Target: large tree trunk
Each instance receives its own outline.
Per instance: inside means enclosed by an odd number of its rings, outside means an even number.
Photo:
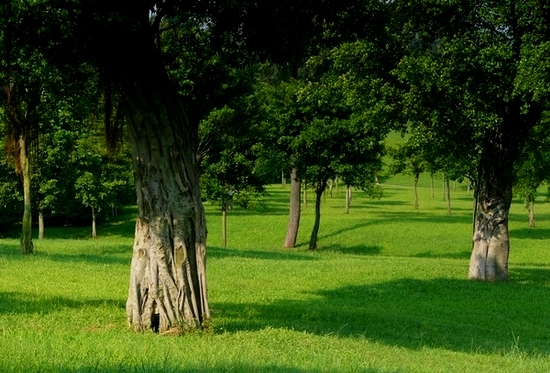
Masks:
[[[473,241],[473,248],[470,261],[469,278],[474,280],[489,281],[502,281],[508,279],[508,262],[510,246],[508,228],[508,219],[512,198],[512,180],[513,164],[511,159],[504,156],[498,152],[486,153],[482,155],[479,172],[479,178],[476,195],[477,203]]]
[[[315,219],[309,245],[309,250],[316,250],[317,248],[318,235],[320,224],[321,212],[320,214],[321,198],[326,186],[326,182],[322,181],[317,184],[315,190],[316,197],[315,202]]]
[[[289,221],[286,235],[284,243],[284,248],[293,248],[296,243],[300,220],[301,210],[300,200],[301,188],[301,182],[297,174],[297,169],[293,167],[291,174],[291,185],[290,202]]]
[[[23,185],[24,209],[22,221],[22,234],[20,243],[21,253],[27,255],[33,253],[32,230],[32,218],[31,195],[31,168],[29,158],[28,140],[26,136],[21,135],[18,142],[20,168]]]
[[[201,200],[195,154],[197,132],[188,123],[180,100],[158,58],[158,65],[146,63],[154,56],[144,55],[142,60],[136,62],[133,79],[122,81],[121,92],[127,116],[134,168],[138,210],[130,278],[129,294],[126,309],[129,323],[138,331],[150,329],[160,332],[179,333],[189,329],[199,328],[211,317],[207,301],[206,270],[206,226],[204,210]]]

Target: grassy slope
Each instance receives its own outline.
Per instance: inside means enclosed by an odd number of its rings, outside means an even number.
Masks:
[[[549,371],[550,342],[550,253],[545,244],[550,232],[550,205],[537,205],[537,229],[528,229],[525,209],[518,202],[513,206],[511,223],[512,251],[510,261],[511,281],[504,284],[473,283],[465,280],[471,244],[471,200],[462,186],[452,193],[453,215],[447,216],[438,181],[435,199],[429,197],[429,177],[421,178],[420,211],[412,210],[411,178],[398,176],[386,182],[384,198],[372,201],[356,191],[350,214],[343,214],[344,194],[342,189],[324,202],[319,251],[312,253],[305,250],[313,221],[313,201],[304,210],[297,250],[281,250],[286,223],[288,189],[272,187],[265,208],[229,211],[228,248],[220,248],[220,216],[214,207],[208,206],[209,246],[209,287],[215,332],[207,335],[190,335],[179,338],[129,332],[126,328],[124,306],[127,291],[133,231],[132,213],[101,227],[98,240],[83,239],[85,229],[48,230],[48,240],[35,241],[36,253],[32,258],[19,256],[17,239],[0,239],[0,371],[149,371],[394,372],[458,371],[513,372]]]

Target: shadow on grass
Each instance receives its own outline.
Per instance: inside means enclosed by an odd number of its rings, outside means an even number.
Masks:
[[[141,363],[136,365],[129,363],[122,363],[114,365],[100,366],[94,365],[77,367],[79,372],[96,372],[100,373],[107,372],[186,372],[190,373],[213,372],[263,372],[286,373],[317,373],[326,372],[325,368],[321,370],[315,369],[302,369],[271,364],[263,364],[259,362],[255,364],[250,364],[235,362],[220,363],[216,366],[212,367],[210,363],[208,366],[191,366],[187,364],[183,366],[177,363],[171,363],[167,361],[164,363]],[[387,373],[396,372],[400,372],[401,370],[382,370],[370,368],[358,368],[353,372],[364,373],[378,373],[383,372]],[[53,371],[63,373],[74,373],[74,368],[69,369],[57,366],[52,368],[42,367],[45,371]],[[0,369],[2,365],[0,362]]]
[[[510,237],[513,241],[513,239],[524,239],[545,240],[550,239],[550,229],[544,228],[532,228],[526,227],[524,228],[514,229],[510,229]]]
[[[44,260],[42,259],[67,263],[74,262],[84,262],[101,264],[130,265],[132,252],[132,245],[104,245],[95,252],[85,252],[81,250],[70,253],[66,251],[64,253],[54,252],[49,252],[35,247],[34,255],[21,255],[19,244],[8,244],[2,243],[0,246],[0,257],[11,261],[16,260]]]
[[[303,253],[293,249],[282,249],[278,251],[243,250],[239,249],[224,248],[213,246],[209,246],[207,255],[208,259],[235,258],[233,257],[244,258],[249,258],[267,260],[317,260],[314,256]]]
[[[370,246],[362,245],[348,246],[336,245],[332,245],[329,247],[322,247],[316,251],[321,252],[332,252],[344,254],[360,255],[369,256],[378,255],[382,250],[382,248],[378,246]]]
[[[550,270],[520,268],[515,270],[516,275],[521,281],[491,284],[441,278],[430,280],[402,279],[371,285],[353,285],[306,294],[304,299],[282,299],[269,304],[249,303],[224,303],[212,305],[219,310],[220,328],[225,332],[235,332],[241,330],[258,330],[268,327],[289,329],[322,335],[332,335],[340,337],[364,337],[375,342],[412,349],[429,348],[440,348],[469,353],[498,353],[505,354],[518,352],[536,355],[550,353],[550,339],[547,334],[550,329],[550,289],[542,285],[550,276]]]
[[[105,306],[125,309],[124,301],[104,299],[78,300],[56,296],[50,297],[36,296],[36,294],[30,294],[18,292],[0,292],[0,314],[45,314],[55,312],[61,309],[66,308],[81,309],[84,307],[100,307]]]
[[[410,256],[412,257],[423,258],[440,258],[459,259],[463,259],[467,260],[469,259],[471,255],[471,251],[464,251],[453,253],[435,253],[431,251],[427,251],[426,252],[418,253]]]

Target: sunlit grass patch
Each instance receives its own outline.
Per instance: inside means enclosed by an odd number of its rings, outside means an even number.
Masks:
[[[438,194],[431,198],[429,182],[420,189],[420,210],[413,210],[413,191],[398,178],[385,181],[383,199],[372,200],[355,190],[350,213],[345,215],[343,187],[323,199],[319,248],[315,253],[306,250],[313,218],[313,201],[304,207],[297,249],[282,249],[287,220],[288,187],[271,186],[264,205],[246,211],[237,206],[228,215],[228,247],[222,249],[218,207],[206,204],[208,225],[208,285],[213,317],[213,333],[164,338],[151,332],[137,334],[127,329],[125,310],[136,209],[99,227],[99,239],[89,239],[83,228],[51,228],[46,240],[35,240],[35,256],[20,256],[17,239],[0,239],[0,371],[61,372],[87,371],[248,372],[536,372],[550,370],[550,250],[546,246],[550,224],[550,205],[537,204],[537,228],[528,228],[525,209],[519,202],[513,205],[510,224],[512,244],[509,283],[489,284],[466,281],[471,240],[471,198],[460,184],[452,193],[452,215],[447,215],[446,202]]]

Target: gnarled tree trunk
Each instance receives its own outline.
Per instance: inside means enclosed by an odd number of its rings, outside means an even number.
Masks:
[[[299,227],[301,211],[300,199],[301,193],[301,182],[297,174],[297,169],[293,168],[291,172],[291,185],[290,202],[289,221],[286,235],[284,243],[284,248],[292,248],[295,246]]]
[[[481,159],[476,197],[477,201],[473,241],[473,248],[470,261],[469,278],[474,280],[489,281],[502,281],[508,279],[508,262],[510,246],[508,228],[508,219],[512,198],[512,180],[513,163],[510,158],[499,152],[484,152]]]
[[[210,316],[207,300],[206,272],[206,227],[204,210],[201,202],[195,153],[196,134],[187,121],[180,100],[163,67],[157,59],[158,65],[149,64],[140,60],[135,76],[122,82],[121,93],[127,115],[136,185],[138,211],[131,269],[129,292],[126,309],[129,323],[138,331],[152,329],[161,333],[168,331],[179,332],[200,327]],[[151,56],[143,55],[143,61],[148,60]]]

